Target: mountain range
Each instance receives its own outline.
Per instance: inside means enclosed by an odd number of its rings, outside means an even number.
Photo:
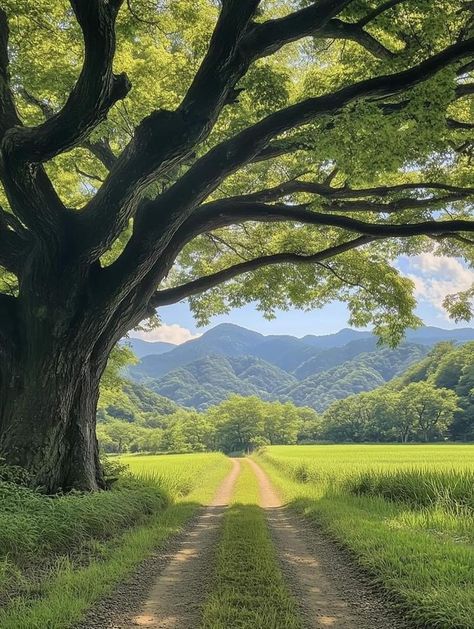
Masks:
[[[139,363],[128,370],[129,378],[180,404],[201,409],[227,398],[229,394],[256,395],[264,399],[290,400],[299,405],[307,405],[321,411],[333,401],[354,393],[371,390],[403,372],[408,366],[424,357],[432,346],[441,341],[461,343],[474,339],[474,329],[468,328],[452,330],[430,327],[407,331],[405,341],[396,349],[377,346],[377,339],[371,332],[343,329],[337,333],[323,336],[309,335],[303,337],[264,335],[233,324],[220,324],[197,338],[177,346],[161,342],[151,343],[138,339],[129,339],[130,345],[140,359]]]

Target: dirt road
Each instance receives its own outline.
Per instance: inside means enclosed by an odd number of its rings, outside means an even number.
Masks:
[[[232,459],[233,468],[221,485],[211,504],[202,509],[191,525],[180,535],[171,540],[170,546],[147,559],[130,579],[123,583],[108,597],[91,610],[85,622],[78,625],[75,629],[134,629],[141,627],[152,629],[195,629],[199,628],[201,608],[210,592],[215,551],[218,545],[223,513],[230,502],[241,465],[238,459]],[[350,558],[314,526],[300,518],[284,505],[264,470],[253,459],[246,459],[256,476],[260,491],[260,505],[265,511],[278,558],[289,587],[299,606],[303,623],[309,629],[332,627],[336,629],[403,629],[407,626],[388,611],[380,597],[376,596],[355,568]],[[264,626],[253,629],[269,629]]]
[[[292,592],[299,604],[304,624],[311,629],[330,627],[341,629],[396,629],[404,627],[397,618],[387,613],[382,603],[363,582],[343,553],[329,540],[308,523],[302,520],[285,507],[264,470],[253,459],[248,459],[259,483],[261,498],[260,506],[266,510],[268,521],[282,569]]]
[[[240,471],[240,462],[234,459],[232,469],[219,488],[212,502],[199,513],[192,525],[173,541],[171,546],[167,551],[145,561],[133,577],[119,586],[116,591],[90,612],[85,622],[80,624],[76,629],[135,629],[140,626],[149,629],[196,629],[199,624],[200,609],[208,593],[214,554],[218,543],[220,523],[223,513],[231,498],[234,485]]]

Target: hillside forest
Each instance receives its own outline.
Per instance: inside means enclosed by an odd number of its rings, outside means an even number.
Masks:
[[[378,347],[370,334],[342,331],[329,340],[316,336],[311,350],[302,348],[307,360],[295,367],[296,355],[305,344],[292,337],[262,337],[264,347],[255,344],[255,333],[236,326],[217,326],[198,339],[172,349],[165,347],[152,348],[159,353],[138,359],[130,347],[136,344],[139,354],[144,346],[134,340],[115,349],[103,380],[99,404],[97,433],[101,447],[107,453],[142,452],[195,452],[220,450],[228,453],[252,450],[267,445],[321,442],[399,442],[468,441],[474,439],[474,341],[464,342],[471,331],[459,331],[457,339],[434,342],[444,331],[431,332],[431,337],[418,331],[418,343],[404,343],[399,348]],[[167,354],[168,368],[203,352],[215,352],[219,342],[220,351],[266,353],[266,357],[292,367],[290,372],[260,358],[246,354],[238,356],[204,355],[156,380],[141,376],[151,363],[160,364],[163,371]],[[186,397],[173,400],[161,393],[170,391],[170,381],[182,392],[195,389],[192,405]],[[295,374],[306,374],[312,368],[317,372],[299,381]],[[280,351],[284,343],[289,348],[286,356]],[[235,371],[232,380],[227,373],[230,367]],[[253,349],[245,343],[253,338]],[[218,382],[226,383],[228,388],[219,387]]]

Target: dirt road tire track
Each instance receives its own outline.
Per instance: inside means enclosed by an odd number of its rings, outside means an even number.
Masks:
[[[292,592],[300,606],[303,622],[308,629],[317,629],[331,627],[337,629],[403,629],[407,626],[396,616],[388,611],[383,601],[379,599],[363,581],[345,554],[325,535],[286,508],[264,470],[253,459],[247,459],[259,482],[261,498],[261,506],[266,512],[271,533],[284,575]]]
[[[199,624],[201,607],[209,591],[214,554],[217,547],[222,516],[232,496],[234,485],[240,471],[240,461],[232,460],[233,466],[231,471],[220,486],[212,502],[201,511],[181,534],[170,541],[167,548],[161,550],[145,560],[132,577],[118,586],[114,592],[91,609],[85,621],[76,626],[76,629],[135,629],[141,627],[149,629],[195,629]]]

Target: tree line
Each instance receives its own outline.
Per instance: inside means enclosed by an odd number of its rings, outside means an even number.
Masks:
[[[227,453],[238,452],[247,452],[264,445],[293,444],[306,437],[314,436],[315,430],[319,423],[319,417],[315,411],[309,408],[297,407],[290,402],[266,402],[255,396],[246,397],[233,395],[223,402],[210,408],[203,412],[181,408],[167,415],[145,413],[135,422],[109,418],[98,424],[97,433],[102,450],[108,453],[141,452],[196,452],[220,450]]]
[[[331,441],[399,441],[405,443],[411,441],[439,441],[445,439],[468,441],[474,439],[474,342],[458,346],[443,341],[434,347],[424,359],[416,363],[398,378],[370,392],[351,396],[332,404],[322,416],[321,436]]]
[[[185,452],[219,450],[229,453],[247,451],[266,445],[320,442],[426,442],[446,440],[474,440],[474,342],[458,346],[445,342],[434,347],[425,358],[415,363],[400,376],[372,391],[349,396],[332,404],[321,414],[308,407],[299,407],[291,402],[265,401],[256,396],[233,395],[201,412],[181,407],[145,387],[125,381],[121,375],[123,367],[134,357],[127,348],[116,348],[103,380],[99,408],[97,433],[102,449],[108,453],[139,452]]]

